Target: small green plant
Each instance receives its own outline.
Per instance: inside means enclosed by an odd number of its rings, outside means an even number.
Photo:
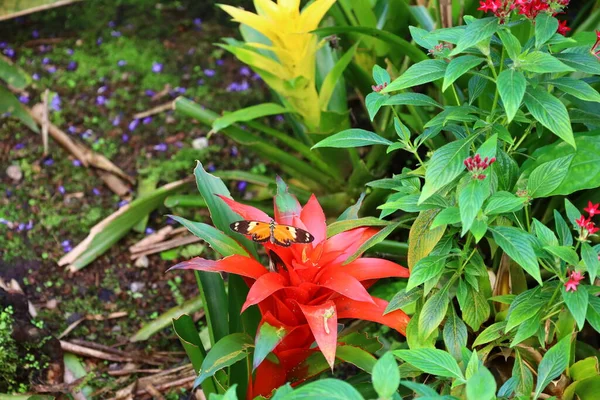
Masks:
[[[15,341],[12,337],[13,317],[13,310],[12,305],[0,310],[0,392],[6,392],[15,390],[17,383],[15,379],[16,377],[19,358]]]

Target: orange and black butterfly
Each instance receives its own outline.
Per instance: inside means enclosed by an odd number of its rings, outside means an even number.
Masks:
[[[287,247],[294,243],[309,244],[315,239],[310,233],[302,229],[291,226],[277,224],[273,219],[269,223],[257,221],[252,221],[242,220],[232,223],[230,226],[233,231],[250,236],[252,240],[259,243],[269,241],[280,246]]]

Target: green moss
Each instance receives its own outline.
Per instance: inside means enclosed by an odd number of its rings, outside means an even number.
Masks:
[[[10,306],[0,310],[0,392],[10,392],[18,390],[16,379],[17,371],[17,367],[19,360],[16,344],[14,340],[11,336],[13,323],[13,310]]]

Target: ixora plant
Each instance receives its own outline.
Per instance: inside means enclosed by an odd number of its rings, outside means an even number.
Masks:
[[[598,229],[592,219],[598,214],[598,205],[586,201],[597,198],[600,185],[600,131],[594,130],[600,123],[595,113],[600,95],[593,86],[600,72],[594,34],[585,32],[574,39],[564,37],[567,28],[554,17],[568,1],[481,1],[481,10],[493,12],[496,16],[481,19],[465,16],[465,26],[427,31],[411,27],[413,40],[430,51],[432,58],[415,64],[392,81],[389,72],[377,66],[373,69],[374,91],[365,98],[372,119],[383,108],[392,108],[398,141],[392,142],[372,132],[354,129],[341,132],[318,143],[319,147],[357,146],[385,144],[389,152],[402,150],[415,156],[417,166],[393,177],[369,183],[374,187],[393,191],[381,208],[381,217],[403,213],[416,216],[408,237],[408,262],[411,272],[407,287],[391,300],[388,312],[416,304],[416,310],[407,327],[408,350],[394,353],[401,359],[424,372],[437,375],[436,393],[476,399],[550,397],[594,399],[600,384],[597,353],[586,338],[600,332],[600,291],[595,283],[598,272],[600,247],[593,245]],[[414,358],[416,354],[432,354],[441,333],[444,346],[459,366],[468,367],[467,343],[497,379],[481,376],[489,390],[475,397],[456,375]],[[440,110],[419,132],[413,118],[395,105],[398,97],[411,106]],[[424,93],[405,93],[406,89],[430,83],[452,94],[453,102],[445,105]],[[586,190],[573,202],[559,197]],[[504,356],[515,366],[508,372]]]
[[[404,335],[409,317],[401,310],[385,313],[388,303],[369,294],[366,289],[379,279],[391,277],[408,278],[408,270],[393,262],[375,258],[361,258],[362,254],[390,232],[388,223],[372,218],[357,218],[359,204],[349,209],[335,222],[327,227],[323,210],[313,195],[303,208],[280,179],[274,202],[274,219],[276,223],[304,229],[312,235],[313,241],[307,244],[294,243],[287,247],[266,241],[261,243],[269,257],[269,267],[261,264],[253,242],[234,232],[229,226],[238,227],[241,219],[269,224],[272,217],[257,209],[232,200],[224,184],[217,178],[205,172],[199,164],[195,171],[198,186],[209,207],[215,227],[174,217],[192,232],[205,240],[224,258],[215,261],[197,257],[177,265],[171,269],[200,271],[198,277],[211,329],[212,348],[208,354],[202,354],[203,348],[194,335],[187,316],[175,322],[175,328],[199,373],[196,385],[202,385],[205,394],[218,393],[235,383],[239,394],[251,398],[270,395],[273,390],[287,383],[297,384],[334,366],[336,359],[352,363],[370,372],[376,359],[369,353],[380,349],[379,343],[355,332],[339,331],[341,320],[354,319],[374,321],[389,326]],[[216,271],[229,273],[229,295],[225,294],[223,281]],[[227,367],[234,371],[229,380],[217,372]],[[372,226],[387,226],[380,231]]]

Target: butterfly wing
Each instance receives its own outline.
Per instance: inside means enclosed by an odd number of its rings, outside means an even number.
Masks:
[[[310,233],[302,229],[291,226],[285,225],[276,225],[273,234],[274,238],[274,243],[281,246],[287,247],[294,243],[308,244],[312,242],[314,238]]]
[[[257,221],[251,221],[241,220],[243,221],[238,221],[231,224],[230,227],[233,231],[240,233],[244,235],[250,235],[253,241],[258,242],[263,242],[268,241],[271,235],[270,232],[270,228],[268,223]]]

